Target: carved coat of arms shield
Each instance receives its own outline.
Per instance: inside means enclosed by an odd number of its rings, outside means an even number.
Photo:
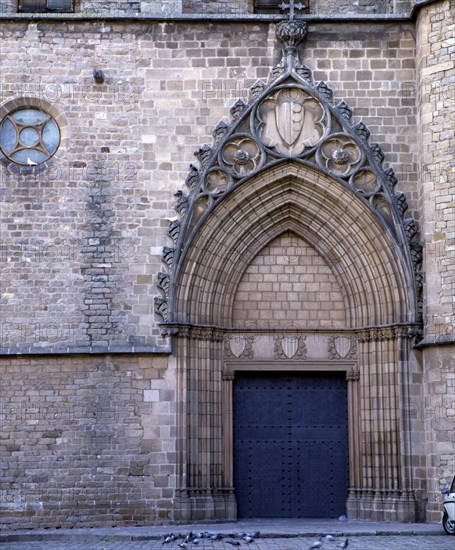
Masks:
[[[282,339],[281,344],[283,351],[288,358],[290,359],[296,354],[298,347],[299,341],[298,337],[293,337],[287,336]]]
[[[229,341],[230,348],[232,352],[235,357],[240,357],[240,356],[243,352],[245,349],[246,344],[245,340],[243,336],[234,336],[236,337],[232,337]]]
[[[277,128],[280,136],[287,145],[291,146],[296,142],[300,135],[303,127],[304,117],[304,107],[301,102],[297,98],[290,94],[281,102],[276,105],[275,110]]]
[[[335,348],[338,354],[341,358],[345,358],[349,353],[351,349],[351,339],[348,337],[341,336],[337,336],[334,341]]]

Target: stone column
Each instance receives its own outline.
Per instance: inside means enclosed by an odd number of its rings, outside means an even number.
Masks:
[[[360,398],[359,389],[360,373],[357,368],[346,372],[346,377],[348,384],[348,411],[349,433],[349,471],[350,475],[349,488],[349,493],[347,505],[348,518],[355,518],[359,517],[359,499],[358,490],[361,485],[360,440]]]
[[[175,517],[180,521],[232,519],[232,486],[226,487],[225,483],[227,478],[225,473],[226,463],[223,434],[223,407],[226,402],[226,390],[230,391],[222,380],[223,332],[203,327],[182,327],[176,339],[176,352],[179,358],[179,377],[181,385],[179,411],[179,450],[180,472],[178,477],[179,485],[176,496]]]
[[[395,521],[399,519],[415,520],[415,503],[408,484],[409,473],[406,459],[402,457],[403,436],[401,421],[401,397],[402,391],[401,380],[405,386],[408,382],[400,374],[400,369],[404,368],[402,363],[408,361],[408,357],[400,358],[400,344],[393,327],[364,330],[359,333],[359,364],[361,375],[361,452],[360,484],[356,491],[356,505],[351,503],[349,510],[352,515],[357,511],[359,518],[367,519]]]

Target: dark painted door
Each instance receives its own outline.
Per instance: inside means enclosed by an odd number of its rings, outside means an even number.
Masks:
[[[347,391],[344,373],[237,373],[234,382],[234,479],[239,517],[282,517],[333,518],[344,514],[348,488],[348,448]]]

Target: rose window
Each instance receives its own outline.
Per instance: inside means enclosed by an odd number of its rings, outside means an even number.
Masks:
[[[22,108],[8,115],[2,120],[0,127],[0,147],[2,152],[5,157],[17,164],[33,166],[40,164],[46,161],[54,155],[60,143],[60,131],[57,124],[51,115],[37,108]]]

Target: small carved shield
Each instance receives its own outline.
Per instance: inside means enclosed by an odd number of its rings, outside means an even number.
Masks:
[[[351,339],[348,337],[341,336],[337,336],[334,341],[335,347],[335,348],[337,352],[341,358],[345,358],[349,353],[351,349]]]
[[[243,336],[236,336],[232,338],[229,340],[230,348],[234,356],[238,358],[244,352],[246,344],[246,342]]]
[[[275,111],[277,128],[280,135],[284,142],[289,146],[293,145],[299,137],[303,128],[304,116],[304,108],[302,104],[291,97],[290,97],[277,105]]]
[[[287,336],[282,339],[281,344],[283,351],[288,358],[290,359],[296,354],[298,347],[299,341],[298,337],[291,337]]]

